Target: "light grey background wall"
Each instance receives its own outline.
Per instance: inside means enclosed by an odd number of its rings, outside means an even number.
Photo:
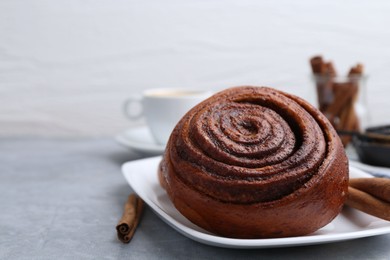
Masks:
[[[133,125],[121,115],[121,105],[128,95],[153,87],[190,87],[218,89],[245,84],[272,86],[311,99],[310,69],[307,61],[312,55],[321,54],[334,61],[340,73],[344,73],[357,62],[363,62],[370,77],[368,83],[368,99],[374,124],[389,123],[388,116],[390,109],[390,1],[338,1],[334,0],[308,1],[267,1],[247,0],[241,1],[191,0],[187,1],[171,0],[160,1],[154,0],[135,1],[129,0],[71,0],[67,1],[51,0],[1,0],[0,5],[0,136],[17,135],[84,136],[114,135]]]

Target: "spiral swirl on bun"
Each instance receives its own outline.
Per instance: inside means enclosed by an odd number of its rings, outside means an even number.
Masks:
[[[346,196],[348,181],[348,162],[340,140],[330,123],[318,110],[300,98],[271,88],[246,86],[227,89],[218,93],[194,107],[181,119],[170,136],[159,170],[160,181],[177,209],[192,222],[209,231],[223,236],[241,238],[255,238],[297,236],[313,232],[330,222],[340,212]]]

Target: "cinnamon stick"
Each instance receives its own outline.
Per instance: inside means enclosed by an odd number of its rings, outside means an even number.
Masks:
[[[329,107],[326,112],[334,116],[340,116],[343,111],[345,110],[345,106],[348,102],[348,101],[353,99],[353,98],[357,93],[358,89],[349,83],[335,83],[333,84],[334,90],[334,98],[333,102]]]
[[[310,59],[310,62],[313,74],[323,74],[325,69],[325,68],[322,56],[315,56]]]
[[[386,220],[390,221],[390,180],[383,178],[364,178],[360,179],[350,179],[350,185],[348,189],[349,194],[345,204],[349,206],[357,209],[366,213],[377,217]]]
[[[336,75],[336,71],[334,67],[332,62],[324,62],[322,56],[315,56],[310,59],[310,63],[312,70],[313,74],[315,75],[317,92],[318,106],[320,111],[324,112],[328,105],[332,103],[333,95],[332,85],[333,79]]]
[[[390,179],[382,178],[351,178],[348,184],[352,187],[360,190],[370,194],[378,198],[390,203]]]
[[[359,120],[355,110],[355,103],[357,99],[358,91],[357,85],[355,84],[350,83],[349,89],[353,90],[347,103],[346,103],[344,108],[339,116],[339,124],[336,126],[338,130],[340,129],[348,131],[359,131]],[[341,136],[342,141],[344,145],[348,144],[351,141],[352,137],[350,136]]]
[[[366,213],[377,217],[383,219],[390,221],[390,204],[375,197],[369,194],[359,190],[352,187],[348,188],[349,195],[347,200],[346,205],[357,209]]]
[[[336,76],[336,71],[334,67],[332,62],[324,62],[322,56],[315,56],[310,59],[310,63],[312,68],[312,72],[317,75],[327,76],[332,77]]]
[[[335,77],[337,75],[336,70],[332,62],[327,62],[326,64],[325,62],[326,71],[327,75],[331,77]]]
[[[128,244],[131,240],[139,223],[141,215],[143,210],[144,204],[143,200],[134,194],[131,194],[126,201],[123,214],[116,227],[117,232],[117,236],[120,241]]]
[[[364,66],[362,64],[358,63],[357,65],[351,68],[348,74],[350,76],[361,76],[363,73]]]

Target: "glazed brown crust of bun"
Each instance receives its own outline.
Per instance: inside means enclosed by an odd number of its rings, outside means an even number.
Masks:
[[[187,218],[197,225],[217,235],[236,238],[263,238],[297,236],[312,233],[332,221],[340,212],[347,195],[348,181],[348,161],[339,138],[328,120],[315,108],[299,97],[270,88],[245,86],[232,88],[220,92],[194,107],[178,123],[171,135],[159,168],[159,179],[176,208]]]

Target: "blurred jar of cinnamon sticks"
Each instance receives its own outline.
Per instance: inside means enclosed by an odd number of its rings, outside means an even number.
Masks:
[[[350,69],[347,75],[343,76],[338,75],[332,63],[324,61],[321,56],[315,56],[310,59],[310,63],[313,74],[312,78],[315,84],[317,96],[318,108],[330,121],[337,131],[359,131],[367,126],[369,117],[369,113],[367,105],[366,94],[366,85],[367,77],[364,73],[364,69],[362,64],[358,64]],[[340,136],[345,147],[351,140],[351,136]]]

